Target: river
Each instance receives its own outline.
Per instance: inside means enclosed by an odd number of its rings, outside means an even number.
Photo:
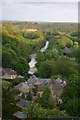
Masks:
[[[35,64],[37,63],[36,58],[36,54],[31,54],[30,56],[31,62],[30,60],[29,65],[30,69],[28,73],[31,73],[31,69],[35,68]],[[40,51],[43,52],[48,48],[49,42],[50,41],[46,41],[46,43],[44,47],[43,48],[42,47]]]

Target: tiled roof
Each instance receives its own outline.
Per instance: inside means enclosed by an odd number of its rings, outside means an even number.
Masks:
[[[22,82],[15,86],[15,89],[18,89],[24,87],[22,88],[29,89],[29,87],[27,83],[28,82]]]
[[[67,47],[66,46],[63,50],[63,53],[71,53],[71,49]]]
[[[59,78],[58,77],[55,81],[60,84],[62,83],[62,80]]]
[[[22,99],[17,103],[17,106],[22,107],[27,107],[29,104],[30,103],[26,100]]]
[[[17,112],[13,114],[13,115],[18,118],[23,119],[28,117],[20,111]]]
[[[29,84],[35,84],[33,83],[37,82],[41,84],[45,84],[47,82],[51,81],[51,79],[47,79],[35,78],[32,78],[28,79],[28,81]]]
[[[3,68],[2,72],[3,70],[5,74],[12,75],[16,75],[16,71],[15,71],[10,68]]]
[[[34,84],[36,82],[36,78],[31,78],[29,79],[28,80],[29,85],[30,84]]]

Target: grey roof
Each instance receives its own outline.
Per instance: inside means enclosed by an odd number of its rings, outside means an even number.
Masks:
[[[16,75],[16,71],[15,71],[10,68],[4,68],[2,69],[3,73],[10,75]]]
[[[17,112],[13,114],[13,115],[18,118],[23,119],[28,117],[20,111]]]
[[[45,81],[50,82],[52,80],[50,79],[45,79]]]
[[[71,53],[71,49],[67,47],[66,46],[63,50],[63,53]]]
[[[58,82],[54,81],[53,83],[53,87],[54,95],[59,96],[57,97],[61,96],[62,91],[62,87]]]
[[[20,83],[14,87],[16,88],[14,89],[18,89],[22,87],[23,86],[23,82]]]
[[[23,108],[27,107],[29,104],[29,102],[27,100],[21,99],[16,105]]]
[[[44,84],[51,81],[51,79],[47,79],[45,78],[43,79],[37,78],[37,82],[38,81],[41,83],[39,84]]]
[[[28,80],[29,85],[30,84],[34,84],[36,82],[36,78],[31,78],[29,79]]]
[[[63,81],[59,78],[55,80],[57,83],[61,84],[62,82]]]
[[[22,87],[28,89],[29,89],[29,87],[27,83],[28,82],[22,82],[15,86],[15,89],[18,89]]]
[[[45,84],[42,84],[38,86],[38,91],[43,91],[45,87]]]
[[[47,79],[35,78],[30,78],[29,80],[28,78],[28,83],[31,84],[33,84],[38,81],[39,82],[41,83],[39,84],[45,84],[46,82],[50,82],[51,80],[52,79]]]
[[[45,84],[45,79],[36,78],[38,79],[36,81],[40,82],[40,84]]]

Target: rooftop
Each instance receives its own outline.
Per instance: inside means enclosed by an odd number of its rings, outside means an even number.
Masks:
[[[23,87],[23,88],[28,89],[29,89],[29,87],[27,83],[28,82],[22,82],[15,86],[15,89],[19,89]]]
[[[10,68],[3,68],[2,71],[2,75],[6,74],[11,75],[16,75],[16,71],[15,71]]]
[[[71,49],[67,47],[66,46],[63,50],[63,53],[71,53]]]
[[[20,111],[18,111],[12,115],[14,115],[14,116],[20,119],[23,119],[28,117]]]
[[[60,84],[62,83],[62,80],[59,78],[58,77],[55,81]]]
[[[29,104],[30,103],[26,100],[22,99],[17,103],[17,106],[24,108],[28,106]]]
[[[44,78],[46,79],[36,78],[30,78],[29,80],[28,78],[28,83],[31,84],[39,83],[40,84],[45,84],[46,82],[50,82],[51,80],[52,79],[48,79]]]

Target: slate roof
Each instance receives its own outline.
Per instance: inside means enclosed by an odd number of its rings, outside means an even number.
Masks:
[[[2,74],[6,73],[4,74],[12,75],[16,75],[16,71],[15,71],[10,68],[3,68],[2,72],[4,73]]]
[[[36,78],[32,78],[28,79],[28,84],[34,84],[36,82]]]
[[[60,84],[62,83],[62,80],[59,78],[58,77],[55,81]]]
[[[36,78],[38,79],[36,81],[40,83],[41,84],[45,84],[45,79]]]
[[[52,80],[50,79],[45,79],[35,78],[31,78],[29,79],[28,80],[29,85],[30,84],[34,84],[35,82],[39,82],[41,84],[45,84],[46,82],[50,82]]]
[[[16,105],[23,108],[27,107],[29,104],[29,102],[27,100],[21,99]]]
[[[63,50],[63,53],[71,53],[71,49],[67,47],[66,46]]]
[[[22,82],[15,86],[15,89],[18,89],[24,87],[22,88],[29,89],[29,87],[27,83],[28,82]]]
[[[20,119],[23,119],[28,117],[20,111],[18,111],[12,115],[14,115],[14,116]]]
[[[62,87],[58,82],[54,81],[53,86],[54,95],[57,95],[55,96],[60,97],[62,92]]]

